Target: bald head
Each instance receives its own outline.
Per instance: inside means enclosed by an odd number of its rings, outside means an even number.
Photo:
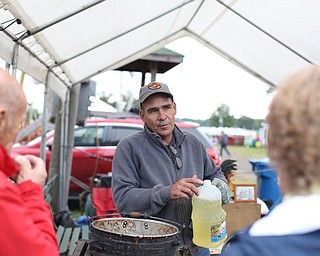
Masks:
[[[20,128],[19,128],[21,121],[23,121],[25,117],[26,107],[27,102],[23,90],[21,86],[14,77],[13,77],[7,72],[0,67],[0,144],[10,151],[13,144],[19,132]]]
[[[8,104],[11,108],[12,106],[13,102],[15,106],[20,105],[25,106],[26,104],[26,99],[23,91],[21,86],[14,77],[4,70],[4,69],[0,68],[0,105],[2,106]]]

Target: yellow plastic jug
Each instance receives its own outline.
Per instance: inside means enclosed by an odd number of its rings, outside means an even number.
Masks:
[[[199,187],[200,192],[199,196],[193,196],[192,201],[192,212],[193,234],[193,241],[196,245],[208,248],[215,248],[222,244],[227,238],[226,225],[226,213],[222,207],[221,197],[221,193],[219,189],[212,184],[210,180],[204,180],[204,185]]]

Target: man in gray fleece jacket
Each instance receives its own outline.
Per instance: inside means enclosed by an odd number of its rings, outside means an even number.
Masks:
[[[186,245],[190,247],[191,255],[204,256],[210,255],[209,250],[197,246],[192,242],[191,215],[192,208],[191,199],[194,194],[198,195],[199,191],[196,186],[203,184],[203,180],[208,179],[218,181],[220,189],[228,189],[227,182],[220,168],[216,166],[214,162],[199,139],[193,135],[182,132],[175,124],[176,105],[167,85],[162,83],[153,82],[140,88],[140,116],[144,123],[144,130],[126,137],[121,140],[117,147],[113,161],[112,171],[113,175],[112,182],[113,199],[118,212],[139,212],[176,222],[183,226],[181,237],[180,246]]]

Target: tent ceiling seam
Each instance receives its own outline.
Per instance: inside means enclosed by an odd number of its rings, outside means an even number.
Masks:
[[[191,31],[187,29],[186,31],[194,38],[203,44],[207,46],[218,54],[232,63],[236,65],[242,69],[246,71],[259,79],[273,87],[276,87],[275,84],[265,78],[257,73],[258,72],[255,72],[251,69],[236,59],[232,57],[219,48],[215,46],[209,42],[199,38],[198,36]]]
[[[71,17],[96,5],[100,3],[106,1],[104,0],[99,0],[84,6],[68,14],[62,16],[57,19],[46,24],[40,27],[37,27],[31,30],[26,30],[25,33],[18,38],[13,39],[13,41],[19,41],[21,46],[23,46],[30,54],[32,51],[31,47],[37,42],[36,39],[34,44],[32,44],[30,48],[21,41],[40,32],[44,30],[49,27],[50,27]],[[58,67],[62,70],[56,71],[53,69],[58,66],[59,66],[53,57],[48,57],[45,59],[41,59],[39,55],[44,52],[48,53],[44,50],[44,49],[41,44],[38,43],[41,48],[38,53],[34,52],[34,55],[39,57],[37,59],[47,68],[49,72],[53,73],[67,88],[69,88],[68,84],[65,80],[61,78],[61,74],[62,75],[66,76],[67,79],[71,85],[73,84],[66,74],[66,73],[62,67]],[[49,66],[49,64],[46,64],[50,61],[52,63],[56,63],[52,66]],[[21,21],[19,19],[20,23],[21,25]]]
[[[87,76],[87,77],[82,79],[81,81],[75,82],[76,83],[80,83],[86,81],[91,77],[96,75],[102,72],[104,72],[110,70],[112,66],[116,66],[118,64],[116,63],[121,63],[123,61],[127,59],[129,59],[140,52],[144,52],[142,51],[146,50],[154,45],[159,44],[157,43],[169,37],[167,36],[166,36],[157,42],[151,45],[149,45],[145,47],[139,51],[132,54],[120,60],[113,64],[98,71],[92,74]],[[170,37],[173,37],[178,34],[182,32],[180,31],[185,31],[185,29],[182,29],[172,34]]]
[[[64,98],[65,91],[86,77],[90,79],[95,74],[112,69],[117,69],[185,35],[189,35],[224,58],[271,86],[277,85],[279,80],[293,70],[311,63],[317,63],[316,59],[319,58],[316,42],[320,35],[317,29],[317,14],[320,9],[320,5],[311,6],[305,5],[300,0],[293,3],[289,9],[287,4],[281,2],[275,10],[274,3],[267,0],[253,5],[244,0],[190,0],[174,1],[166,0],[162,3],[154,5],[150,2],[145,5],[137,5],[128,0],[129,5],[123,5],[119,0],[95,0],[73,1],[61,4],[54,0],[49,0],[48,5],[54,9],[48,8],[44,5],[37,5],[35,0],[0,0],[0,32],[3,48],[1,55],[9,67],[19,63],[18,68],[23,69],[44,83],[46,74],[50,77],[49,87],[56,90],[60,97]],[[111,29],[106,32],[101,32],[100,27],[105,25],[95,27],[96,22],[104,20]],[[102,57],[92,65],[79,67],[83,61],[90,62],[98,55]],[[136,11],[142,8],[148,12],[148,16],[136,18]],[[134,42],[124,52],[116,52],[127,45],[128,40]],[[83,26],[73,29],[77,20],[86,22]],[[91,26],[95,26],[91,31],[90,38],[83,32]],[[63,29],[68,36],[62,38],[56,29]],[[95,4],[95,7],[86,10],[82,7]],[[238,43],[233,42],[239,35],[242,40]],[[150,32],[152,36],[145,40],[140,35],[148,36]],[[119,18],[120,26],[112,27]],[[12,49],[17,49],[20,54],[15,55]],[[283,14],[288,14],[288,19],[283,20]],[[21,26],[17,24],[18,19],[24,22]],[[120,17],[124,14],[131,14],[127,17]],[[301,7],[301,12],[294,12]],[[270,13],[274,16],[270,21]],[[266,57],[265,63],[260,61]],[[104,17],[107,12],[108,16]]]
[[[224,3],[220,0],[215,0],[219,3],[225,7],[239,17],[251,25],[258,30],[272,39],[284,47],[310,64],[314,64],[314,63],[287,45],[260,27],[236,11],[228,5]]]
[[[59,79],[61,81],[68,87],[69,87],[67,83],[61,79],[61,78],[53,69],[59,66],[63,70],[62,74],[67,74],[61,66],[63,64],[78,57],[104,45],[133,31],[148,24],[153,21],[158,19],[190,3],[196,0],[189,0],[151,19],[114,37],[107,40],[77,54],[67,59],[57,62],[54,57],[51,57],[53,62],[56,63],[52,66],[48,66],[40,57],[37,57],[38,61],[40,61],[48,70],[50,69],[52,73],[56,75]],[[37,33],[68,18],[81,12],[95,5],[106,0],[99,0],[94,3],[82,8],[77,10],[73,13],[65,15],[59,18],[55,21],[50,22],[43,26],[32,30],[27,30],[25,34],[19,38],[13,37],[12,39],[17,42],[31,54],[31,52],[34,57],[38,54],[32,52],[30,48],[22,42],[25,39],[36,34]],[[71,82],[71,79],[67,78],[71,84],[75,84],[78,82]],[[44,49],[40,43],[38,43],[41,48]],[[50,54],[47,55],[51,56]]]
[[[225,14],[226,12],[227,14],[228,10],[227,8],[223,8],[223,9],[213,20],[207,27],[203,29],[201,33],[198,33],[202,36],[209,30],[214,26],[215,26],[216,23],[218,23],[218,21],[222,19],[222,18]],[[229,4],[231,5],[235,5],[233,4],[239,0],[234,0]]]
[[[14,44],[22,47],[32,56],[36,59],[43,65],[48,69],[49,69],[49,67],[45,62],[44,60],[43,60],[34,52],[26,45],[13,34],[8,30],[7,29],[9,26],[8,26],[5,28],[2,27],[2,24],[0,32],[2,32],[11,39],[14,43]],[[68,89],[69,87],[66,81],[62,79],[59,75],[52,72]],[[19,19],[15,19],[14,22],[10,23],[10,26],[15,23],[16,21],[18,25],[21,25],[22,23],[23,22]],[[42,46],[39,44],[44,52],[45,52]],[[15,63],[11,63],[15,65],[17,64]],[[68,80],[70,81],[69,77]],[[12,53],[15,54],[15,52]]]
[[[61,65],[65,63],[91,51],[102,46],[119,38],[139,28],[144,26],[149,23],[166,15],[194,1],[196,0],[190,0],[169,10],[149,20],[130,29],[105,41],[98,44],[75,55],[68,58],[57,63],[57,65]]]
[[[41,59],[38,55],[33,52],[20,41],[16,41],[15,44],[17,44],[21,46],[31,55],[35,58],[43,65],[49,70],[50,66],[47,65],[44,60]],[[66,88],[70,89],[68,88],[70,87],[67,82],[60,77],[57,73],[52,71],[53,75],[55,75],[66,87]],[[63,70],[62,72],[64,74],[65,74]],[[68,80],[70,81],[69,77]],[[72,84],[71,81],[70,83]]]
[[[35,29],[27,30],[29,31],[27,35],[28,36],[26,36],[19,38],[19,39],[23,40],[30,36],[34,35],[44,30],[61,22],[83,11],[85,11],[90,8],[95,6],[96,5],[101,3],[102,2],[107,1],[105,0],[98,0],[94,2],[86,5],[72,12],[67,14],[60,17],[55,20],[51,21],[44,25],[39,27],[33,28]]]
[[[205,1],[206,0],[202,0],[196,11],[194,13],[186,25],[185,28],[189,27],[190,23],[192,22],[194,18],[201,8]]]
[[[59,65],[55,65],[50,67],[47,63],[51,60],[50,62],[56,63],[55,58],[51,57],[49,53],[45,51],[40,43],[37,44],[42,48],[34,52],[31,48],[33,46],[38,42],[36,40],[30,47],[22,42],[22,40],[34,35],[39,32],[66,19],[98,4],[106,0],[99,0],[84,6],[71,13],[65,15],[59,18],[54,21],[50,22],[43,26],[36,28],[32,30],[24,30],[15,35],[14,35],[8,31],[6,34],[16,43],[21,46],[34,57],[42,64],[51,72],[69,89],[68,83],[73,84],[62,67],[58,67],[62,70],[54,71],[54,68]],[[2,23],[1,26],[0,31],[3,31],[10,26],[16,22],[18,25],[22,24],[22,20],[14,18],[11,23],[4,28],[2,28]],[[46,59],[43,59],[39,56],[43,53],[47,53],[50,57],[46,57]],[[17,35],[23,33],[19,38]],[[65,78],[64,80],[61,76],[61,73]],[[67,83],[66,78],[68,81]]]

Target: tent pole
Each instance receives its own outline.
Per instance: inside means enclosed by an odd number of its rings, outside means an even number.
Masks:
[[[62,112],[61,125],[60,158],[60,177],[59,198],[59,210],[62,211],[67,209],[67,201],[68,197],[67,192],[67,182],[69,182],[69,178],[67,176],[67,146],[68,138],[67,134],[68,128],[69,113],[70,103],[70,88],[67,92],[66,98],[64,102],[62,104]]]
[[[7,61],[5,64],[5,69],[8,73],[10,70],[10,65]]]
[[[19,46],[17,42],[15,42],[13,50],[12,65],[12,76],[16,78],[17,67],[18,63],[19,47]]]
[[[142,72],[141,85],[142,88],[145,84],[145,78],[146,72]]]
[[[49,73],[50,72],[49,69],[46,76],[46,80],[44,94],[43,108],[42,121],[41,143],[40,150],[40,157],[46,164],[46,142],[47,124],[48,109],[49,95],[48,91]]]

